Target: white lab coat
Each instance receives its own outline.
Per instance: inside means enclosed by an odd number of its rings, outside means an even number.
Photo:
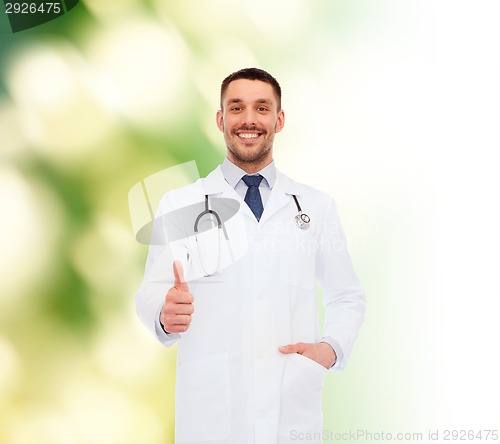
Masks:
[[[298,183],[279,172],[259,223],[243,200],[227,183],[219,167],[195,185],[169,192],[160,203],[159,214],[203,200],[199,185],[209,197],[225,197],[238,200],[241,204],[239,215],[246,228],[248,250],[244,257],[221,274],[189,282],[189,288],[194,297],[195,310],[189,330],[185,333],[166,336],[158,326],[158,316],[166,294],[172,283],[172,259],[167,248],[150,246],[144,281],[136,296],[138,314],[147,327],[168,347],[178,341],[176,396],[176,443],[247,444],[281,444],[295,442],[298,433],[315,433],[320,436],[322,429],[321,395],[326,368],[299,354],[285,355],[278,351],[279,346],[299,342],[318,342],[323,335],[334,338],[341,347],[342,357],[332,369],[339,370],[344,368],[364,318],[365,297],[353,269],[334,202],[328,195]],[[303,230],[295,225],[297,210],[292,194],[296,194],[303,211],[311,217],[311,229]],[[325,316],[323,333],[319,330],[315,282],[322,286]]]

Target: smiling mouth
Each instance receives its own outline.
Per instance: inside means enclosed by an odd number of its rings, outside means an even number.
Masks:
[[[239,133],[238,136],[239,137],[243,139],[254,139],[258,138],[260,134],[254,133]]]
[[[251,142],[256,140],[263,134],[262,132],[254,131],[248,131],[242,130],[244,131],[240,131],[236,132],[236,134],[240,139],[241,140],[245,142]]]

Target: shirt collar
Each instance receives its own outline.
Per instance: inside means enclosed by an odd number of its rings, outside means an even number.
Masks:
[[[232,188],[234,189],[242,178],[244,176],[247,174],[246,172],[234,164],[226,157],[223,162],[221,166],[222,173],[225,179]],[[272,189],[276,181],[276,168],[273,159],[273,161],[261,170],[254,174],[259,174],[263,176],[269,188]]]

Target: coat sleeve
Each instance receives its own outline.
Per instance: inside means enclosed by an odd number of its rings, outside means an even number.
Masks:
[[[169,210],[168,197],[164,197],[161,201],[155,219],[153,226],[151,240],[143,280],[136,294],[135,302],[138,316],[143,323],[156,337],[162,344],[168,347],[172,345],[180,339],[180,335],[176,333],[168,334],[164,332],[160,324],[159,319],[160,312],[165,300],[166,293],[173,284],[174,280],[172,265],[173,263],[173,257],[167,239],[166,230],[164,224],[164,216]]]
[[[323,336],[332,338],[341,348],[338,361],[331,369],[338,371],[344,369],[364,320],[366,301],[365,295],[354,270],[347,247],[347,242],[334,201],[330,199],[326,212],[326,220],[320,236],[320,244],[317,252],[318,276],[323,292],[323,302],[325,311],[324,328]]]

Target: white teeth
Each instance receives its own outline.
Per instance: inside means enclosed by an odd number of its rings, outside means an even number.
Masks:
[[[258,137],[258,134],[252,133],[241,133],[240,132],[239,137],[247,139],[256,138]]]

